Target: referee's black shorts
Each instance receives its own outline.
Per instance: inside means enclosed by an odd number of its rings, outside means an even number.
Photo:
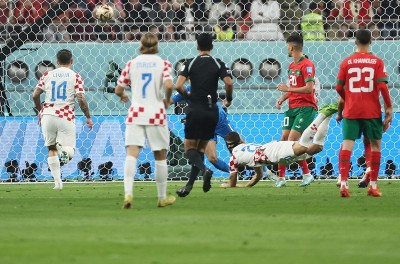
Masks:
[[[212,139],[214,136],[219,117],[218,107],[214,103],[211,109],[206,105],[199,105],[191,104],[186,110],[186,120],[184,132],[185,132],[185,139],[208,140]]]

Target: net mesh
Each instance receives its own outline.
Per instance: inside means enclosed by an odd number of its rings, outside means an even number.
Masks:
[[[212,53],[216,57],[220,58],[231,68],[235,87],[233,104],[228,110],[228,118],[232,127],[248,142],[263,143],[280,139],[284,108],[279,110],[274,106],[281,94],[276,88],[278,84],[287,82],[286,70],[291,60],[288,56],[284,39],[293,33],[301,33],[306,40],[304,51],[314,63],[322,88],[319,99],[319,106],[338,100],[334,89],[338,67],[343,58],[355,51],[354,30],[365,27],[371,31],[373,38],[372,52],[384,60],[389,78],[389,86],[395,110],[398,111],[399,71],[399,27],[400,1],[351,1],[347,0],[323,1],[205,0],[118,0],[112,1],[82,0],[32,0],[8,1],[0,0],[0,28],[2,45],[0,55],[2,77],[0,89],[0,127],[1,143],[0,148],[1,180],[43,180],[52,179],[47,165],[47,153],[33,107],[32,92],[43,73],[56,67],[55,53],[62,48],[70,49],[74,57],[73,69],[84,78],[86,96],[96,125],[92,131],[86,130],[84,117],[77,117],[77,150],[74,159],[62,168],[63,177],[69,179],[121,179],[123,175],[124,149],[124,118],[128,109],[112,92],[120,70],[129,59],[138,55],[139,39],[144,32],[152,32],[158,35],[160,42],[160,56],[173,64],[176,73],[185,60],[197,56],[195,37],[200,32],[212,32],[216,39]],[[183,154],[183,115],[185,104],[180,103],[169,107],[168,117],[171,134],[168,159],[170,179],[184,179],[190,167]],[[324,177],[334,177],[338,175],[337,158],[342,138],[340,126],[332,119],[324,150],[309,163],[314,174]],[[395,112],[392,128],[384,135],[382,147],[382,165],[379,175],[386,177],[395,177],[400,156],[398,150],[398,120]],[[148,149],[144,149],[139,158],[139,168],[136,179],[149,179],[153,177],[154,165],[152,155]],[[351,176],[357,177],[366,170],[361,141],[353,152]],[[95,18],[95,8],[106,3],[113,8],[113,18],[105,23]],[[230,160],[223,138],[218,138],[216,157],[226,163]],[[291,165],[286,176],[297,178],[301,172],[296,165]],[[240,177],[251,177],[252,170],[244,170]],[[226,172],[219,171],[213,174],[218,177],[228,177]],[[78,108],[77,115],[83,115]]]

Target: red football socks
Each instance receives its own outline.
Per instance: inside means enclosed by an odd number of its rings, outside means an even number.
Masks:
[[[351,151],[341,149],[339,155],[339,169],[341,177],[341,181],[347,181],[348,179],[348,177],[350,166]]]

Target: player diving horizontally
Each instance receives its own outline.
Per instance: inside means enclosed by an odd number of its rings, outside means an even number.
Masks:
[[[252,187],[263,177],[263,166],[270,164],[282,164],[287,165],[300,160],[305,160],[307,155],[313,155],[322,151],[332,115],[338,111],[338,104],[328,104],[321,108],[318,115],[303,133],[299,141],[274,141],[263,145],[251,143],[247,144],[241,141],[240,137],[236,132],[232,132],[227,135],[225,139],[227,146],[231,153],[230,164],[230,179],[229,183],[220,185],[223,187],[243,187],[237,184],[237,174],[239,165],[244,165],[254,167],[255,174],[251,180],[244,187]],[[300,186],[307,186],[313,181],[308,178],[303,180]],[[284,181],[280,186],[286,186],[286,180],[279,178],[278,180]]]

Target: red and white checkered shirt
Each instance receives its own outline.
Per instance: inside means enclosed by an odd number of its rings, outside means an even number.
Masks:
[[[262,166],[262,164],[258,164],[259,160],[255,160],[258,159],[258,154],[257,150],[263,146],[256,144],[240,144],[233,149],[232,152],[229,165],[230,165],[230,172],[237,172],[237,169],[239,165],[254,167]]]
[[[83,80],[79,74],[68,68],[64,67],[60,67],[60,68],[44,73],[40,79],[36,87],[41,89],[46,93],[44,104],[42,109],[40,115],[51,115],[66,119],[69,121],[73,121],[75,117],[74,111],[75,105],[75,96],[79,93],[84,93],[84,84]]]
[[[132,95],[131,100],[131,106],[128,111],[126,122],[127,124],[150,125],[162,126],[166,125],[166,114],[163,101],[163,83],[167,80],[172,80],[172,63],[162,59],[158,55],[148,54],[144,54],[138,56],[128,62],[122,71],[117,84],[125,89],[131,86]]]

